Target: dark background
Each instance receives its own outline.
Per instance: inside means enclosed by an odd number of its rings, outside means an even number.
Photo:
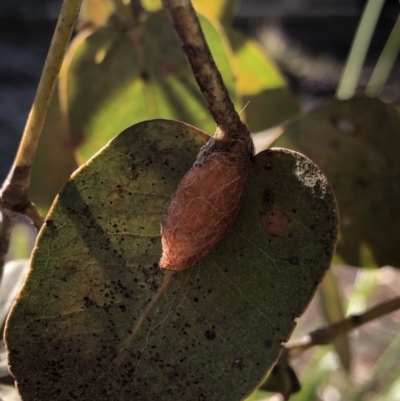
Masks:
[[[321,56],[330,56],[341,69],[350,47],[365,1],[357,0],[243,0],[234,24],[240,29],[263,40],[263,36],[269,29],[279,33],[281,39],[287,42],[289,47],[300,48],[302,52],[313,59],[311,63],[316,72],[306,76],[293,70],[288,61],[276,54],[274,56],[289,79],[293,89],[305,103],[334,95],[339,75],[334,73],[321,79],[318,73],[322,66],[318,63]],[[59,11],[61,0],[0,0],[0,181],[2,182],[11,164],[33,99]],[[372,42],[367,61],[366,75],[369,75],[368,66],[372,67],[376,61],[399,13],[399,0],[387,0]],[[400,101],[400,80],[399,65],[396,65],[384,93],[393,101]]]

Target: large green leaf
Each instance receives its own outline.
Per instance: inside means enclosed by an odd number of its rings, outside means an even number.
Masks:
[[[277,146],[284,146],[304,153],[319,165],[327,176],[333,187],[337,198],[340,214],[341,231],[337,251],[338,256],[345,262],[352,265],[366,267],[388,265],[400,267],[400,215],[398,206],[400,202],[400,160],[398,156],[400,149],[400,114],[394,107],[379,100],[365,97],[358,97],[345,101],[335,100],[308,113],[292,121],[278,140],[273,143]]]
[[[160,220],[168,198],[195,159],[199,148],[208,139],[205,134],[189,125],[173,121],[155,120],[138,124],[124,131],[76,173],[60,193],[39,236],[29,276],[8,321],[6,335],[11,370],[16,378],[23,400],[161,400],[241,400],[255,388],[277,357],[283,341],[287,340],[295,325],[294,319],[301,314],[310,300],[330,263],[337,231],[336,205],[330,187],[316,166],[301,154],[281,149],[270,150],[257,155],[252,166],[243,209],[231,232],[210,255],[190,269],[174,273],[160,270],[158,264],[161,253]]]
[[[86,160],[120,131],[137,122],[157,117],[168,118],[185,121],[201,128],[211,134],[215,131],[215,125],[210,115],[170,23],[164,12],[160,11],[151,15],[141,26],[141,41],[134,40],[116,26],[107,26],[99,29],[89,36],[85,32],[77,37],[69,55],[69,67],[65,69],[61,79],[66,83],[67,90],[66,94],[72,134],[81,145],[77,151],[81,160]],[[236,100],[234,79],[225,47],[225,43],[218,30],[205,18],[200,16],[200,20],[214,57],[232,97]]]
[[[251,132],[257,132],[271,127],[281,123],[300,111],[300,107],[299,103],[290,90],[285,79],[275,64],[269,59],[265,53],[255,41],[247,39],[238,32],[229,28],[227,32],[234,55],[234,62],[237,92],[245,106],[246,121],[249,126]]]

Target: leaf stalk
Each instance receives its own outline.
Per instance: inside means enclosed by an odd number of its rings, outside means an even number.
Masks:
[[[194,73],[197,82],[205,100],[208,108],[217,125],[217,131],[216,136],[221,139],[244,139],[250,136],[247,126],[241,121],[227,90],[220,72],[216,65],[207,43],[198,18],[190,0],[163,0],[163,4],[169,16],[176,33],[180,40],[182,48]]]

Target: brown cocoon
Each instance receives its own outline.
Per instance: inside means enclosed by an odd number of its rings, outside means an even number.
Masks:
[[[226,235],[239,212],[245,190],[250,162],[253,150],[252,141],[249,135],[247,139],[239,140],[211,139],[201,150],[196,162],[180,182],[177,189],[171,198],[165,210],[161,225],[162,243],[163,250],[160,264],[161,268],[172,270],[180,270],[188,268],[207,255]]]

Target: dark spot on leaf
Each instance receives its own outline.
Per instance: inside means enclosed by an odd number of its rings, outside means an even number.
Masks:
[[[216,336],[216,334],[215,330],[206,330],[204,334],[205,334],[205,337],[209,340],[214,340]]]
[[[265,340],[264,345],[266,348],[271,348],[272,346],[272,341],[270,339],[266,339],[268,340]]]
[[[235,358],[233,362],[232,363],[232,369],[242,370],[243,366],[244,366],[243,361],[241,358]]]
[[[273,192],[271,190],[267,189],[263,192],[263,202],[266,203],[272,203],[274,198]]]
[[[299,265],[299,261],[298,257],[294,256],[293,256],[289,258],[289,263],[293,265]]]
[[[83,299],[84,303],[84,306],[87,308],[93,306],[97,306],[96,302],[95,302],[88,297],[86,295]]]

